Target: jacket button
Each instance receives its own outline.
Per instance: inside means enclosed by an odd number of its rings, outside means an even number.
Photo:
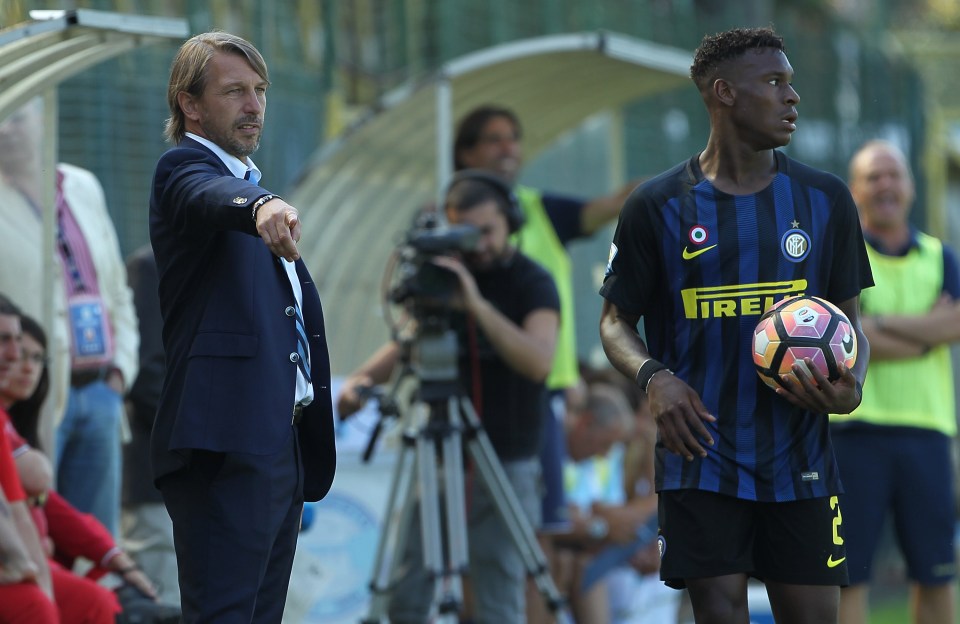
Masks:
[[[294,316],[296,312],[294,307],[292,306],[287,306],[284,311],[285,313],[288,317],[292,317]]]
[[[294,363],[298,363],[300,361],[300,357],[298,353],[294,352],[292,353],[291,353],[289,357],[290,361]]]

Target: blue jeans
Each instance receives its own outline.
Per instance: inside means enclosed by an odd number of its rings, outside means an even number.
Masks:
[[[121,420],[123,416],[122,398],[102,380],[80,387],[71,387],[66,412],[56,434],[57,468],[57,489],[60,494],[81,511],[94,515],[116,538],[119,530],[120,515],[121,461]]]

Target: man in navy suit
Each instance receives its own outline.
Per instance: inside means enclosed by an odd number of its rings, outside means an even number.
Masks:
[[[150,235],[157,261],[167,369],[151,442],[154,476],[173,522],[184,622],[281,622],[303,502],[322,499],[331,485],[336,464],[329,382],[329,363],[319,294],[297,250],[301,229],[297,210],[259,184],[260,172],[249,157],[259,146],[269,81],[266,63],[249,42],[221,31],[194,36],[182,46],[170,70],[166,135],[177,146],[163,154],[156,168],[150,203]]]

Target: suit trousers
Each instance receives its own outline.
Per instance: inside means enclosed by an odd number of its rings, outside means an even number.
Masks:
[[[183,623],[250,624],[280,624],[295,552],[303,501],[303,474],[296,427],[291,427],[291,435],[281,451],[268,455],[191,450],[187,466],[160,479],[158,485],[172,520],[179,573]]]

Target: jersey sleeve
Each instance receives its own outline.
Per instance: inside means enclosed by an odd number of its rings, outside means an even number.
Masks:
[[[638,189],[627,200],[621,212],[610,249],[603,284],[600,290],[601,296],[628,313],[643,315],[647,310],[651,295],[655,290],[662,274],[659,249],[655,239],[653,216],[655,212],[655,207],[650,197]]]
[[[834,232],[831,275],[827,297],[836,304],[858,296],[861,291],[874,285],[872,273],[856,206],[846,186],[842,185],[837,195],[832,217]]]

